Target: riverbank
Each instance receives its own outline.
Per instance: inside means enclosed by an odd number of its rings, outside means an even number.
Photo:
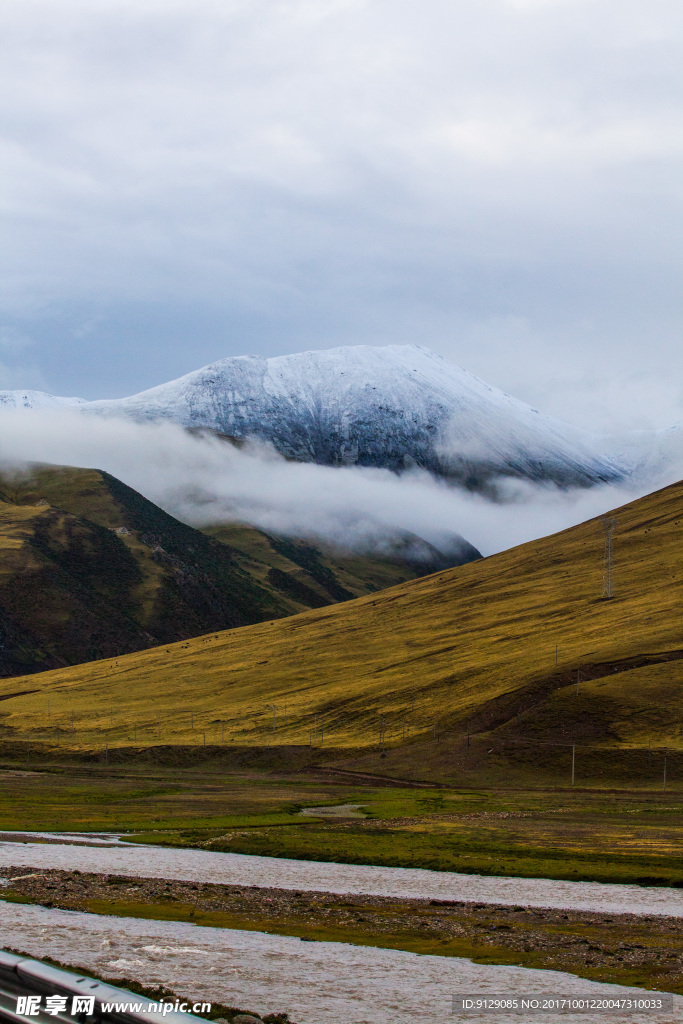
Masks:
[[[142,846],[125,843],[107,846],[19,842],[0,842],[0,868],[14,866],[38,870],[50,868],[91,873],[110,873],[166,879],[337,893],[357,893],[399,898],[440,899],[601,912],[608,915],[624,913],[679,917],[683,918],[683,889],[566,881],[546,878],[521,878],[470,875],[432,870],[337,863],[214,852],[208,850]]]
[[[400,899],[368,894],[350,894],[178,881],[174,879],[76,872],[51,869],[28,872],[22,868],[3,869],[5,900],[39,904],[46,907],[122,917],[188,922],[197,925],[289,935],[310,941],[340,941],[433,955],[465,957],[480,962],[559,970],[596,981],[683,993],[683,918],[552,909],[432,899]]]
[[[501,994],[544,993],[587,1000],[623,1000],[662,999],[665,1008],[642,1011],[609,1009],[610,1024],[669,1024],[680,1012],[682,1000],[673,995],[674,1012],[663,994],[589,981],[563,972],[479,963],[455,956],[439,956],[339,942],[303,942],[298,938],[261,932],[194,925],[179,921],[144,920],[17,904],[0,906],[0,945],[13,945],[35,956],[48,956],[107,978],[132,978],[149,987],[161,986],[181,992],[189,998],[252,1008],[262,1016],[287,1010],[290,1019],[302,1024],[443,1024],[446,1019],[456,1024],[491,1023],[491,1015],[452,1013],[452,996],[459,994]],[[569,1012],[562,1015],[563,1024],[586,1024],[591,1015]]]
[[[619,790],[554,789],[484,790],[403,787],[384,779],[360,778],[338,771],[333,779],[324,773],[287,776],[258,771],[233,774],[223,771],[123,769],[63,765],[28,775],[0,770],[0,831],[34,833],[33,842],[69,830],[73,841],[102,843],[101,834],[134,833],[145,843],[284,858],[434,870],[461,874],[683,887],[683,803],[678,793]],[[330,813],[332,806],[358,808],[356,818]]]

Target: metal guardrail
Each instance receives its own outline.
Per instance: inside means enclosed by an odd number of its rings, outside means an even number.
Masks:
[[[53,967],[42,962],[0,950],[0,1023],[21,1024],[118,1024],[189,1024],[205,1020],[190,1013],[174,1009],[176,1004],[167,1004],[157,1011],[148,1009],[153,1000],[89,977]],[[19,998],[33,996],[33,1013],[17,1013]],[[117,1008],[105,1008],[105,1004],[119,1004]]]

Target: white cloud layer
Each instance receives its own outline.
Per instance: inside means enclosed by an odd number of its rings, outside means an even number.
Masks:
[[[3,168],[0,319],[32,338],[32,360],[52,391],[91,398],[120,396],[169,379],[219,357],[251,351],[268,354],[347,343],[417,342],[427,345],[543,410],[604,430],[616,418],[659,427],[683,416],[682,378],[680,281],[683,31],[679,0],[396,0],[24,0],[5,6],[0,51],[0,158]],[[648,383],[634,403],[632,381],[642,376]]]
[[[183,521],[198,526],[227,522],[245,522],[268,531],[319,540],[364,552],[383,552],[406,530],[418,535],[446,553],[454,549],[459,534],[487,555],[555,531],[603,513],[655,487],[655,480],[630,488],[613,486],[565,492],[550,488],[514,483],[504,490],[505,500],[495,503],[451,487],[421,471],[398,476],[388,471],[355,467],[336,468],[289,462],[262,446],[239,450],[217,439],[197,437],[172,424],[142,425],[127,420],[93,417],[71,411],[0,411],[0,466],[14,467],[37,461],[98,468],[111,473]]]

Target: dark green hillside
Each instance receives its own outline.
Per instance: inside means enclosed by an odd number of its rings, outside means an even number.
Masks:
[[[0,474],[0,675],[21,674],[115,656],[211,632],[272,619],[374,592],[439,567],[438,561],[418,567],[396,558],[387,560],[325,554],[305,542],[274,537],[239,524],[202,532],[182,523],[109,474],[96,470],[36,465],[28,474]]]
[[[0,627],[3,637],[0,653],[0,673],[9,675],[119,655],[221,628],[239,626],[286,614],[290,609],[273,594],[264,590],[235,562],[228,547],[179,522],[110,475],[93,470],[41,469],[28,481],[0,480]]]
[[[229,546],[236,561],[266,589],[287,602],[293,612],[319,607],[365,595],[459,564],[460,560],[448,558],[418,538],[411,538],[420,545],[426,559],[418,562],[409,559],[408,541],[386,557],[374,557],[343,552],[318,544],[314,546],[306,541],[269,535],[251,527],[234,524],[208,528],[202,531]],[[475,548],[467,552],[470,560],[480,557]]]

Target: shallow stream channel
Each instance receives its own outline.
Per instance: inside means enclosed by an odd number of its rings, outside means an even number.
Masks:
[[[263,1014],[286,1011],[297,1024],[435,1024],[447,1021],[514,1021],[565,1022],[594,1021],[666,1024],[683,1019],[683,1000],[675,997],[675,1010],[636,1012],[618,1010],[519,1015],[452,1012],[452,995],[551,995],[613,1000],[620,995],[640,999],[657,993],[592,982],[558,971],[476,964],[464,958],[428,955],[335,942],[307,942],[293,937],[167,921],[115,917],[0,901],[0,945],[116,978],[133,978],[148,985],[163,985],[188,998],[217,1001]],[[415,897],[683,917],[683,891],[672,889],[528,879],[486,877],[416,869],[361,866],[143,846],[119,842],[116,836],[50,835],[48,842],[33,842],[34,835],[3,833],[0,843],[0,866],[40,870],[47,868],[249,886],[401,897]]]

